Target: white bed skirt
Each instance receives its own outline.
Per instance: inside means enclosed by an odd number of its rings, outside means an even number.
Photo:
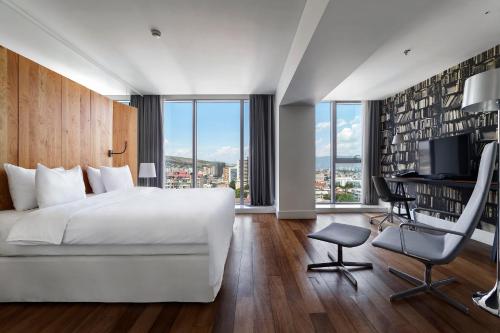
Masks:
[[[214,286],[209,284],[209,264],[208,255],[198,254],[184,255],[126,256],[56,256],[34,257],[0,257],[0,302],[165,302],[213,302],[219,290],[222,282],[223,272]]]

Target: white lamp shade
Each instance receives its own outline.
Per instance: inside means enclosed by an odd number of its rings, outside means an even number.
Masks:
[[[155,178],[156,176],[155,164],[153,163],[140,163],[139,176],[139,178]]]
[[[467,112],[488,112],[500,110],[500,68],[495,69],[477,74],[469,78],[465,81],[462,105],[462,111]]]
[[[392,143],[392,145],[397,145],[401,143],[402,143],[403,139],[401,134],[397,133],[393,136]]]

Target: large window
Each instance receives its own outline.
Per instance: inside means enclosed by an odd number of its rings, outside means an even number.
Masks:
[[[191,100],[187,101],[164,101],[164,126],[165,176],[165,188],[183,188],[196,187],[203,188],[230,187],[235,190],[235,204],[249,204],[248,153],[249,132],[248,127],[249,118],[248,101],[244,100]]]
[[[361,161],[362,139],[361,116],[361,102],[321,102],[316,107],[316,163],[315,194],[317,203],[360,203],[362,191],[361,184]]]

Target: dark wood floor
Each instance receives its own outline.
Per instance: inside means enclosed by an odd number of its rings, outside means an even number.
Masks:
[[[373,261],[374,271],[359,271],[354,273],[359,283],[359,290],[355,291],[346,278],[334,273],[312,273],[305,270],[306,265],[312,261],[325,261],[327,250],[336,250],[320,242],[307,239],[305,235],[334,221],[369,226],[367,215],[352,214],[320,215],[317,221],[289,220],[277,221],[273,214],[238,215],[221,291],[215,302],[210,304],[180,304],[176,303],[148,304],[0,304],[0,332],[210,332],[397,332],[500,332],[500,320],[473,306],[470,298],[472,291],[490,289],[495,281],[495,266],[488,261],[488,248],[472,241],[459,258],[449,265],[435,269],[436,279],[455,274],[461,283],[442,289],[471,307],[471,315],[467,316],[426,294],[392,304],[387,300],[390,293],[411,287],[388,272],[386,266],[391,265],[415,275],[421,275],[422,267],[419,263],[373,247],[368,243],[356,249],[347,249],[344,254],[347,259]],[[377,234],[373,227],[372,237]]]

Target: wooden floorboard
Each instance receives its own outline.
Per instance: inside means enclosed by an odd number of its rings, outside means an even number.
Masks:
[[[387,267],[392,266],[413,275],[422,276],[423,265],[411,259],[370,246],[370,242],[377,234],[376,228],[369,225],[367,214],[322,214],[315,220],[277,220],[273,214],[237,215],[221,291],[213,303],[108,304],[88,303],[57,304],[43,303],[16,303],[0,305],[0,332],[133,332],[262,332],[403,332],[435,333],[440,332],[500,332],[500,319],[486,313],[472,304],[471,295],[475,290],[489,290],[495,282],[495,266],[489,259],[489,247],[471,240],[457,259],[449,265],[435,268],[434,275],[436,279],[454,275],[459,282],[442,290],[470,307],[472,313],[468,316],[429,295],[420,295],[407,300],[391,303],[388,299],[390,294],[409,288],[408,284],[388,272]],[[371,261],[374,265],[374,269],[353,272],[359,283],[358,291],[354,289],[345,277],[334,272],[307,272],[305,268],[308,263],[328,260],[326,251],[336,252],[335,246],[307,238],[307,234],[324,227],[334,221],[372,228],[370,240],[361,247],[344,250],[345,259],[353,261]]]

